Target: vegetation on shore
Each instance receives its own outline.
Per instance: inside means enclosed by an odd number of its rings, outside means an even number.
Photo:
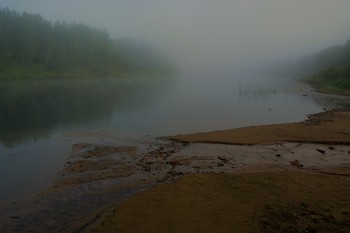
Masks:
[[[333,46],[294,60],[287,60],[265,68],[268,74],[280,77],[284,77],[293,79],[297,78],[311,85],[321,92],[350,95],[350,39],[345,44]]]
[[[350,39],[346,44],[341,46],[337,46],[323,50],[315,57],[313,66],[311,69],[312,73],[311,77],[307,81],[307,82],[322,92],[343,94],[350,95]]]
[[[45,20],[40,15],[36,15],[25,13],[21,13],[0,8],[0,78],[35,78],[40,77],[44,78],[53,77],[119,77],[135,75],[150,75],[171,73],[172,69],[167,61],[158,49],[147,43],[125,38],[115,40],[110,37],[106,30],[97,29],[89,27],[81,23],[73,23],[69,24],[62,22],[51,23]]]
[[[350,95],[350,66],[348,67],[341,67],[333,66],[333,67],[325,69],[314,75],[311,79],[307,80],[309,84],[310,84],[322,92],[333,93],[337,93],[341,94]]]

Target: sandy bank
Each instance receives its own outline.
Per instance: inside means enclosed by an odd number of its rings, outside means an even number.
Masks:
[[[329,175],[308,173],[297,169],[276,169],[260,170],[256,172],[233,174],[204,174],[187,176],[173,183],[157,187],[142,193],[109,210],[104,216],[89,232],[228,232],[237,232],[241,233],[250,232],[267,232],[271,233],[286,232],[350,232],[350,179],[334,175]],[[350,176],[350,169],[346,169],[346,175]]]
[[[345,110],[336,110],[319,113],[309,116],[308,120],[296,123],[270,125],[254,126],[242,128],[218,131],[167,137],[169,139],[184,142],[195,142],[216,143],[220,143],[242,145],[240,144],[249,145],[264,143],[285,142],[303,142],[314,143],[337,144],[350,144],[350,112]]]
[[[96,222],[88,228],[86,232],[264,232],[350,232],[350,115],[348,111],[338,110],[311,115],[307,121],[296,123],[260,126],[204,133],[166,137],[169,139],[190,144],[168,158],[174,163],[173,171],[179,174],[188,174],[172,183],[161,185],[141,193],[110,209]]]

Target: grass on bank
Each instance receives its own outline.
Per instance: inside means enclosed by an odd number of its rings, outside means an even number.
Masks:
[[[350,95],[350,67],[333,67],[323,70],[309,79],[306,80],[309,84],[315,87],[318,91],[328,93],[341,94],[346,95]]]

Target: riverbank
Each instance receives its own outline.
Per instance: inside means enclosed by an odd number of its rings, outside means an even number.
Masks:
[[[37,232],[225,232],[282,232],[288,230],[327,232],[349,232],[350,201],[349,180],[350,175],[349,110],[337,110],[311,115],[306,122],[265,126],[247,127],[248,133],[241,129],[232,129],[238,139],[244,138],[244,134],[256,134],[256,138],[245,139],[247,144],[223,141],[228,134],[215,131],[216,139],[222,136],[221,140],[214,143],[203,143],[191,141],[170,141],[177,136],[160,139],[146,136],[136,140],[122,140],[110,133],[98,132],[97,137],[105,139],[103,143],[92,143],[86,138],[75,141],[61,171],[53,185],[27,200],[19,201],[3,208],[0,218],[2,225],[0,231],[7,232],[27,232],[29,228]],[[287,132],[304,134],[296,140],[288,138]],[[275,139],[275,126],[286,138]],[[84,136],[93,137],[97,132],[82,132]],[[66,140],[75,135],[68,134],[61,137]],[[265,136],[257,134],[264,127]],[[111,138],[111,143],[106,143],[106,138]],[[257,132],[249,131],[257,128]]]
[[[346,110],[335,110],[312,115],[306,121],[297,123],[250,127],[206,133],[173,136],[166,139],[188,144],[187,147],[172,155],[173,174],[189,174],[172,183],[160,185],[154,188],[138,194],[111,208],[97,221],[85,230],[89,232],[284,232],[348,232],[350,228],[350,112]]]

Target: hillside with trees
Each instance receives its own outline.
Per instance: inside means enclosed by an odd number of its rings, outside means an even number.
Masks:
[[[317,52],[306,55],[300,58],[286,60],[271,64],[265,67],[260,71],[272,76],[303,80],[313,86],[318,90],[322,92],[350,95],[350,40],[342,45],[338,45],[327,48]]]
[[[317,88],[321,91],[335,93],[350,94],[350,39],[345,45],[341,45],[328,48],[322,51],[315,56],[314,57],[314,62],[311,68],[311,78],[307,79],[309,83]]]
[[[115,40],[111,38],[106,30],[92,28],[81,23],[74,23],[68,24],[64,22],[60,22],[52,23],[45,20],[39,15],[24,13],[20,13],[6,9],[0,9],[0,78],[56,77],[115,77],[135,75],[156,74],[162,74],[170,72],[171,69],[169,64],[157,48],[146,43],[124,38]]]

